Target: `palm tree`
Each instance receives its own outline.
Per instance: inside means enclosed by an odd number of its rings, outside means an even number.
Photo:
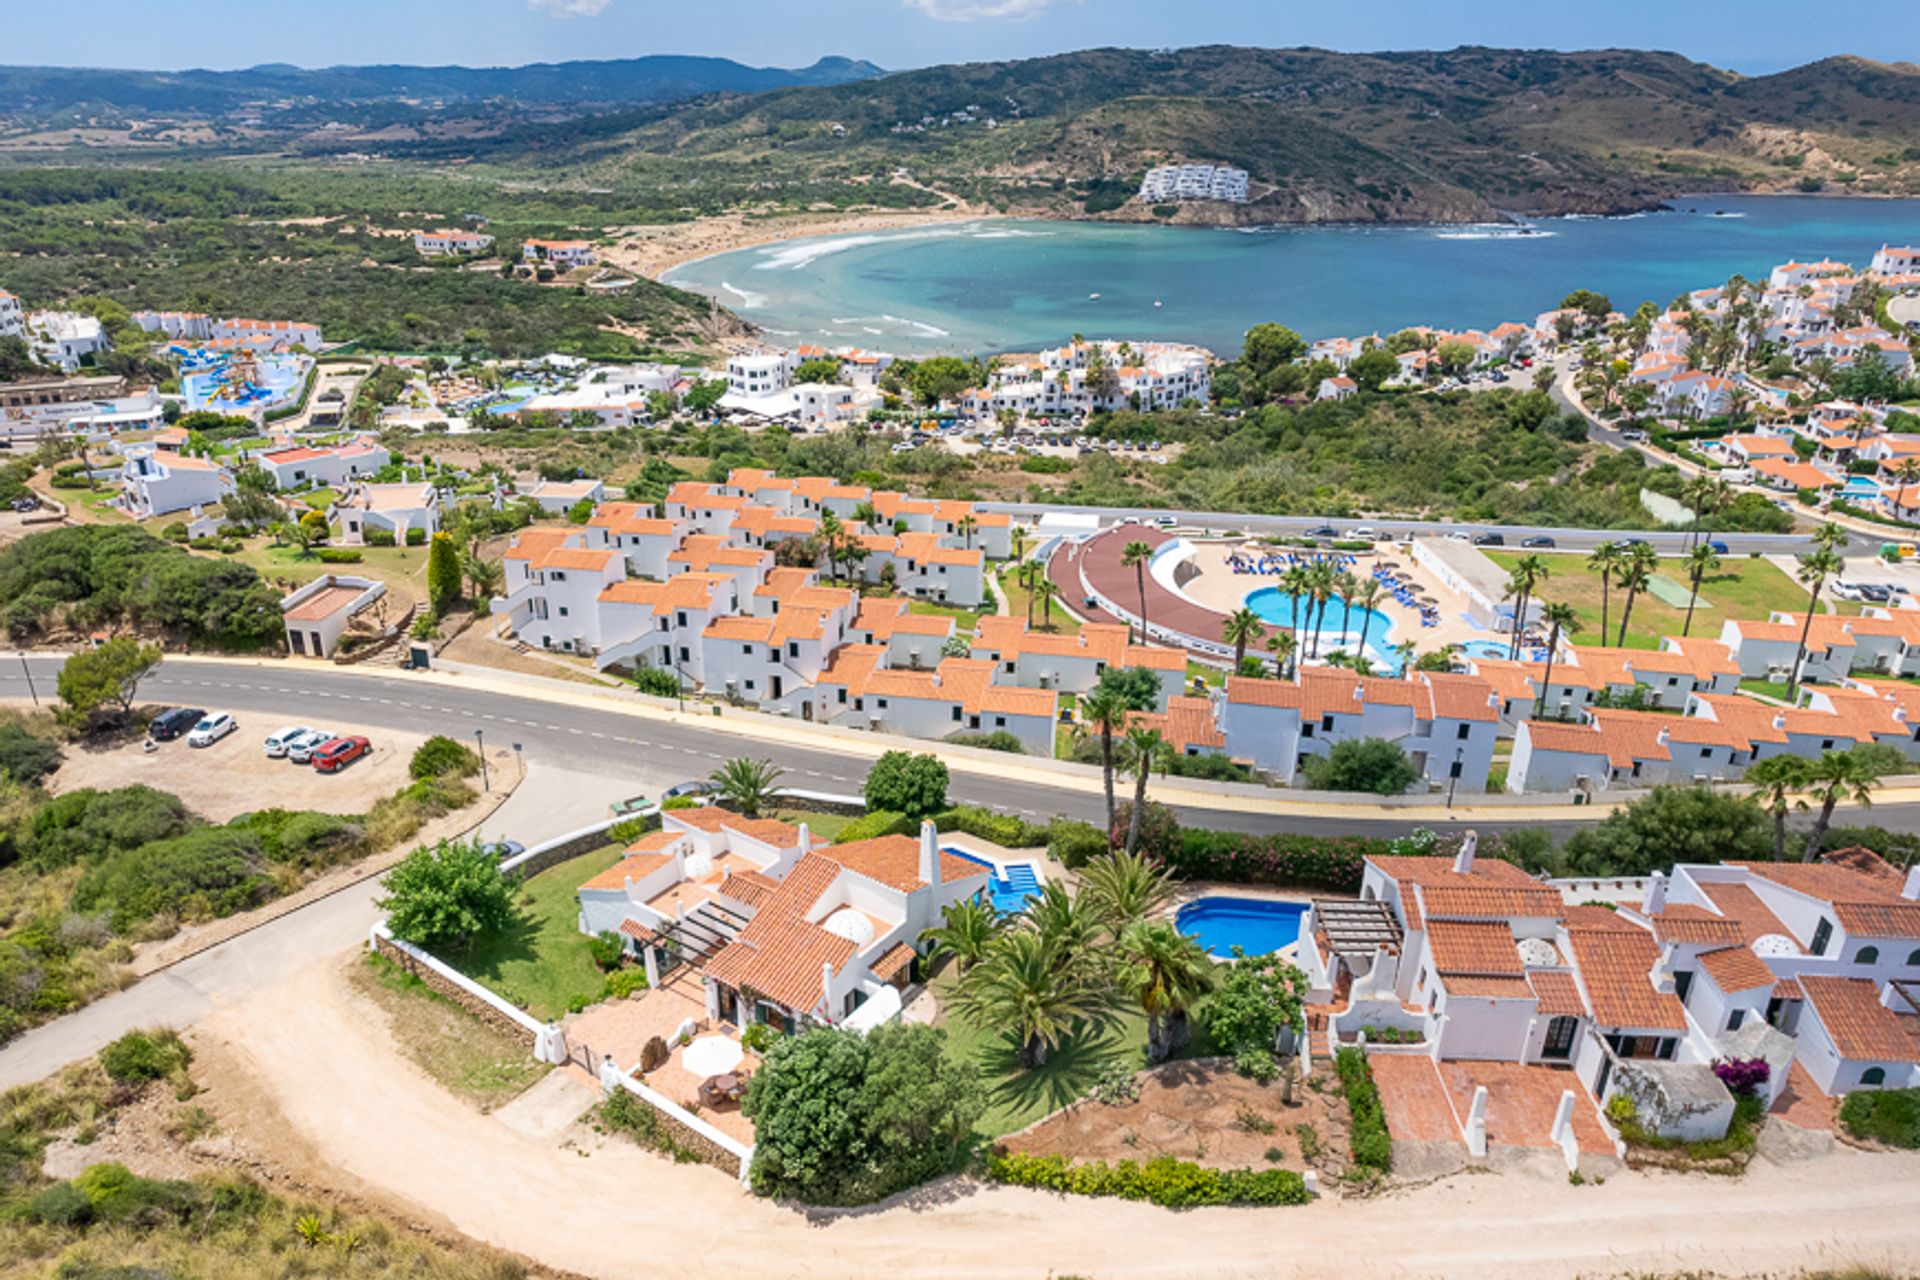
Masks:
[[[1343,649],[1346,644],[1346,637],[1351,634],[1350,621],[1353,604],[1353,596],[1357,594],[1359,584],[1357,578],[1349,572],[1341,571],[1333,576],[1332,588],[1342,601],[1343,608],[1341,634]]]
[[[1132,753],[1135,776],[1135,787],[1124,851],[1131,856],[1137,847],[1148,782],[1154,767],[1168,751],[1167,742],[1157,730],[1136,727],[1128,731],[1126,741]]]
[[[971,550],[972,538],[978,527],[978,520],[971,513],[960,518],[956,523],[957,530],[963,535],[966,550]]]
[[[927,954],[930,959],[944,950],[956,956],[959,974],[963,976],[988,954],[995,940],[1004,930],[1005,922],[991,901],[982,896],[981,898],[956,900],[943,909],[943,924],[923,931],[920,939],[931,944]]]
[[[463,561],[463,568],[470,585],[471,596],[477,605],[483,605],[499,592],[503,584],[503,566],[501,562],[468,554]]]
[[[1324,561],[1316,561],[1306,572],[1313,609],[1312,632],[1308,657],[1318,658],[1321,632],[1325,619],[1326,608],[1334,593],[1334,571],[1331,565]]]
[[[1775,831],[1774,856],[1776,861],[1784,860],[1788,816],[1794,808],[1807,809],[1807,802],[1800,794],[1808,784],[1808,767],[1811,762],[1802,757],[1781,754],[1761,760],[1747,770],[1744,780],[1756,788],[1756,798],[1773,818]]]
[[[1394,645],[1393,651],[1401,666],[1401,673],[1405,679],[1412,681],[1416,668],[1417,647],[1414,641],[1406,640]]]
[[[1287,678],[1290,674],[1290,668],[1296,652],[1297,644],[1295,636],[1290,632],[1283,632],[1268,638],[1267,648],[1274,656],[1276,678]]]
[[[1107,853],[1089,860],[1079,873],[1081,889],[1093,909],[1116,937],[1132,924],[1144,920],[1169,904],[1178,889],[1171,875],[1157,860],[1138,853]]]
[[[1049,1054],[1073,1029],[1108,1012],[1108,992],[1084,964],[1063,963],[1057,943],[1035,929],[1017,929],[1004,934],[956,987],[955,1006],[977,1026],[1008,1029],[1017,1037],[1019,1063],[1027,1069],[1043,1066]]]
[[[1796,576],[1798,581],[1809,587],[1810,595],[1795,661],[1788,686],[1788,701],[1795,701],[1803,671],[1811,622],[1817,607],[1820,592],[1828,579],[1842,570],[1843,563],[1836,553],[1823,547],[1800,558],[1800,568]]]
[[[1258,641],[1265,635],[1265,628],[1258,615],[1250,609],[1243,606],[1228,616],[1223,628],[1223,639],[1234,646],[1234,670],[1238,673],[1249,645]]]
[[[1058,585],[1042,575],[1033,587],[1033,593],[1041,602],[1043,618],[1042,630],[1051,630],[1053,625],[1051,621],[1051,602],[1059,593]]]
[[[749,818],[759,817],[762,807],[770,802],[777,793],[777,783],[785,773],[769,759],[742,758],[728,759],[710,775],[709,781],[716,793],[716,798],[723,806]]]
[[[1309,590],[1309,583],[1306,568],[1300,565],[1291,565],[1280,575],[1280,587],[1289,597],[1291,611],[1290,628],[1295,641],[1294,650],[1296,654],[1300,651],[1300,608],[1302,600],[1306,598]]]
[[[1011,558],[1017,562],[1023,559],[1024,555],[1026,535],[1023,526],[1016,523],[1010,527],[1010,548]]]
[[[1579,626],[1578,616],[1572,606],[1564,602],[1551,602],[1543,610],[1543,619],[1550,628],[1545,665],[1536,713],[1536,719],[1550,697],[1551,675],[1557,651],[1557,644],[1562,635],[1578,632]]]
[[[1609,590],[1611,582],[1626,568],[1624,549],[1618,543],[1608,542],[1600,545],[1588,556],[1587,567],[1598,573],[1602,590],[1602,616],[1601,643],[1604,644],[1609,630]]]
[[[1181,934],[1171,921],[1136,921],[1121,937],[1120,985],[1136,999],[1147,1016],[1147,1062],[1161,1062],[1189,1040],[1189,1011],[1214,986],[1216,965],[1198,942]]]
[[[1114,739],[1116,734],[1123,733],[1129,709],[1120,695],[1110,688],[1097,688],[1081,700],[1082,717],[1087,727],[1100,735],[1102,751],[1102,767],[1106,809],[1106,826],[1110,848],[1116,809],[1114,782]]]
[[[829,509],[823,509],[820,516],[817,536],[828,560],[828,575],[830,580],[836,576],[837,556],[843,525],[836,513]]]
[[[1139,600],[1140,620],[1140,643],[1144,645],[1147,641],[1147,611],[1144,578],[1145,567],[1152,556],[1152,548],[1147,542],[1135,540],[1127,543],[1122,549],[1122,566],[1135,567]]]
[[[1533,593],[1540,583],[1550,577],[1551,569],[1539,555],[1527,555],[1517,561],[1511,571],[1509,589],[1515,591],[1518,597],[1509,654],[1510,661],[1518,658],[1528,607]]]
[[[1703,472],[1689,478],[1683,483],[1681,496],[1682,500],[1693,512],[1693,523],[1688,540],[1690,545],[1699,538],[1704,513],[1715,500],[1721,481],[1715,476]]]
[[[1050,880],[1044,884],[1038,894],[1030,896],[1023,913],[1026,927],[1046,938],[1054,946],[1059,963],[1099,968],[1105,925],[1086,894],[1069,891],[1062,882]]]
[[[858,523],[864,531],[873,532],[876,528],[880,519],[877,509],[871,500],[865,500],[858,504],[852,514],[853,520]]]
[[[1683,638],[1689,635],[1701,584],[1705,575],[1720,567],[1721,562],[1718,555],[1708,542],[1700,542],[1695,545],[1686,557],[1690,583],[1689,601],[1683,626]]]
[[[1026,625],[1030,631],[1033,625],[1033,611],[1036,595],[1034,588],[1039,566],[1032,563],[1019,563],[1015,570],[1015,581],[1027,592],[1026,607]]]
[[[1820,801],[1820,807],[1802,855],[1802,861],[1812,861],[1818,853],[1836,805],[1845,798],[1863,806],[1871,805],[1872,791],[1879,785],[1879,775],[1854,751],[1829,751],[1807,765],[1806,783],[1812,795]]]
[[[1628,552],[1620,583],[1627,591],[1623,607],[1622,621],[1615,644],[1622,646],[1629,627],[1632,608],[1638,594],[1647,584],[1658,565],[1658,555],[1651,545],[1643,542],[1634,544]]]
[[[1362,629],[1357,647],[1360,653],[1364,655],[1372,618],[1380,598],[1386,590],[1378,579],[1369,578],[1361,584],[1356,602],[1363,610]]]

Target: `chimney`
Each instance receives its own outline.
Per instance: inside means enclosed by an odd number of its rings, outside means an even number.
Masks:
[[[1670,731],[1668,727],[1663,727],[1658,731],[1656,740],[1659,745],[1664,746],[1669,745],[1670,737]]]
[[[923,820],[920,835],[918,875],[923,882],[936,887],[941,885],[941,861],[937,830],[932,820]]]
[[[1909,900],[1920,900],[1920,862],[1909,868],[1901,893],[1902,897]]]
[[[1355,702],[1364,702],[1365,698],[1365,694],[1364,685],[1356,682],[1353,688],[1352,697]]]
[[[1776,730],[1784,730],[1786,726],[1785,718],[1783,713],[1776,713],[1772,721],[1772,727]]]
[[[812,850],[811,839],[809,824],[803,821],[799,826],[799,846],[800,852],[803,856]]]
[[[1655,871],[1649,878],[1649,882],[1642,903],[1642,914],[1649,916],[1657,915],[1664,911],[1669,885],[1667,873]]]
[[[1461,846],[1454,861],[1452,869],[1457,874],[1469,874],[1473,872],[1477,847],[1477,830],[1468,830],[1463,837]]]

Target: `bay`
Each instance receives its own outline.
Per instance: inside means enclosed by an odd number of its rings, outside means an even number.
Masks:
[[[905,355],[1032,350],[1075,335],[1191,342],[1231,355],[1247,328],[1272,319],[1313,338],[1387,333],[1415,323],[1457,329],[1531,320],[1577,287],[1606,292],[1621,309],[1719,283],[1736,273],[1759,279],[1780,261],[1837,258],[1863,268],[1881,244],[1920,241],[1920,200],[1718,195],[1675,200],[1673,211],[1612,218],[1539,219],[1515,226],[1287,227],[1235,230],[999,219],[795,240],[702,258],[665,273],[666,282],[715,297],[783,345],[859,346]]]

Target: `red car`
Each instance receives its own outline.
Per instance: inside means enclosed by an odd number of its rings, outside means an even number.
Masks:
[[[349,736],[332,739],[314,751],[311,757],[312,767],[321,772],[336,772],[355,760],[371,751],[371,744],[367,738],[360,736]]]

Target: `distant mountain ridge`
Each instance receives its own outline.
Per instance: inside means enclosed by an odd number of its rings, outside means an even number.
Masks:
[[[831,56],[800,69],[752,67],[724,58],[650,54],[630,59],[533,64],[515,67],[375,65],[309,69],[273,63],[240,70],[158,71],[0,66],[0,115],[47,117],[84,109],[220,116],[260,106],[281,109],[280,103],[337,104],[402,101],[456,105],[501,99],[566,106],[624,106],[675,101],[714,93],[751,94],[795,86],[829,86],[886,74],[871,62]]]

